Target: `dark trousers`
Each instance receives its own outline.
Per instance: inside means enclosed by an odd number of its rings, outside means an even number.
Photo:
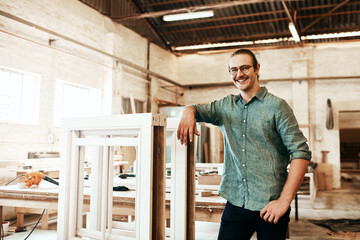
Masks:
[[[279,220],[277,224],[267,222],[263,220],[260,216],[260,211],[251,211],[246,209],[242,207],[238,207],[233,205],[229,202],[227,202],[221,219],[221,224],[219,232],[218,240],[249,240],[252,236],[254,232],[257,232],[257,238],[260,240],[285,240],[286,238],[287,227],[290,220],[289,216],[290,212],[290,207],[288,210]]]

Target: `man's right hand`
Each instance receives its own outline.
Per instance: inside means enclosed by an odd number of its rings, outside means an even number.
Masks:
[[[181,113],[181,117],[180,122],[178,127],[177,136],[178,140],[180,140],[181,144],[185,144],[186,146],[188,142],[188,138],[192,143],[194,137],[194,133],[198,136],[200,135],[197,129],[195,115],[196,117],[196,109],[192,106],[188,106],[184,107]]]

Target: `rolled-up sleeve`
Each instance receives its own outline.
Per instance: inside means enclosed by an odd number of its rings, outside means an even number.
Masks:
[[[222,100],[218,100],[207,104],[200,104],[192,105],[196,110],[196,121],[199,122],[203,122],[210,123],[214,125],[219,125],[221,121],[221,108]]]
[[[277,112],[276,118],[276,122],[277,130],[280,136],[283,143],[291,157],[291,160],[296,159],[303,159],[311,161],[311,152],[307,143],[307,139],[303,134],[300,129],[296,119],[292,110],[285,100],[282,100],[279,105],[279,108]]]

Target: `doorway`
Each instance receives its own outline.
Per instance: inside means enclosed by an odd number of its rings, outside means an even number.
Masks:
[[[360,111],[339,111],[340,146],[340,154],[341,172],[347,172],[360,173]]]

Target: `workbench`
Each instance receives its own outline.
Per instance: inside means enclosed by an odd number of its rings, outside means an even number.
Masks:
[[[38,188],[32,187],[28,189],[19,189],[16,185],[4,186],[0,187],[0,219],[2,222],[2,210],[3,206],[25,208],[38,209],[39,215],[43,209],[46,209],[49,213],[58,208],[58,187],[48,182],[42,181]],[[195,196],[195,221],[220,222],[222,213],[225,206],[226,200],[216,195],[209,197],[203,197]],[[135,216],[135,201],[136,191],[132,190],[127,191],[115,191],[113,194],[113,215],[130,216]],[[84,212],[89,212],[90,195],[87,188],[84,189],[85,194],[84,199]],[[170,194],[166,193],[166,218],[170,220]],[[43,218],[41,224],[47,226],[47,217]]]

